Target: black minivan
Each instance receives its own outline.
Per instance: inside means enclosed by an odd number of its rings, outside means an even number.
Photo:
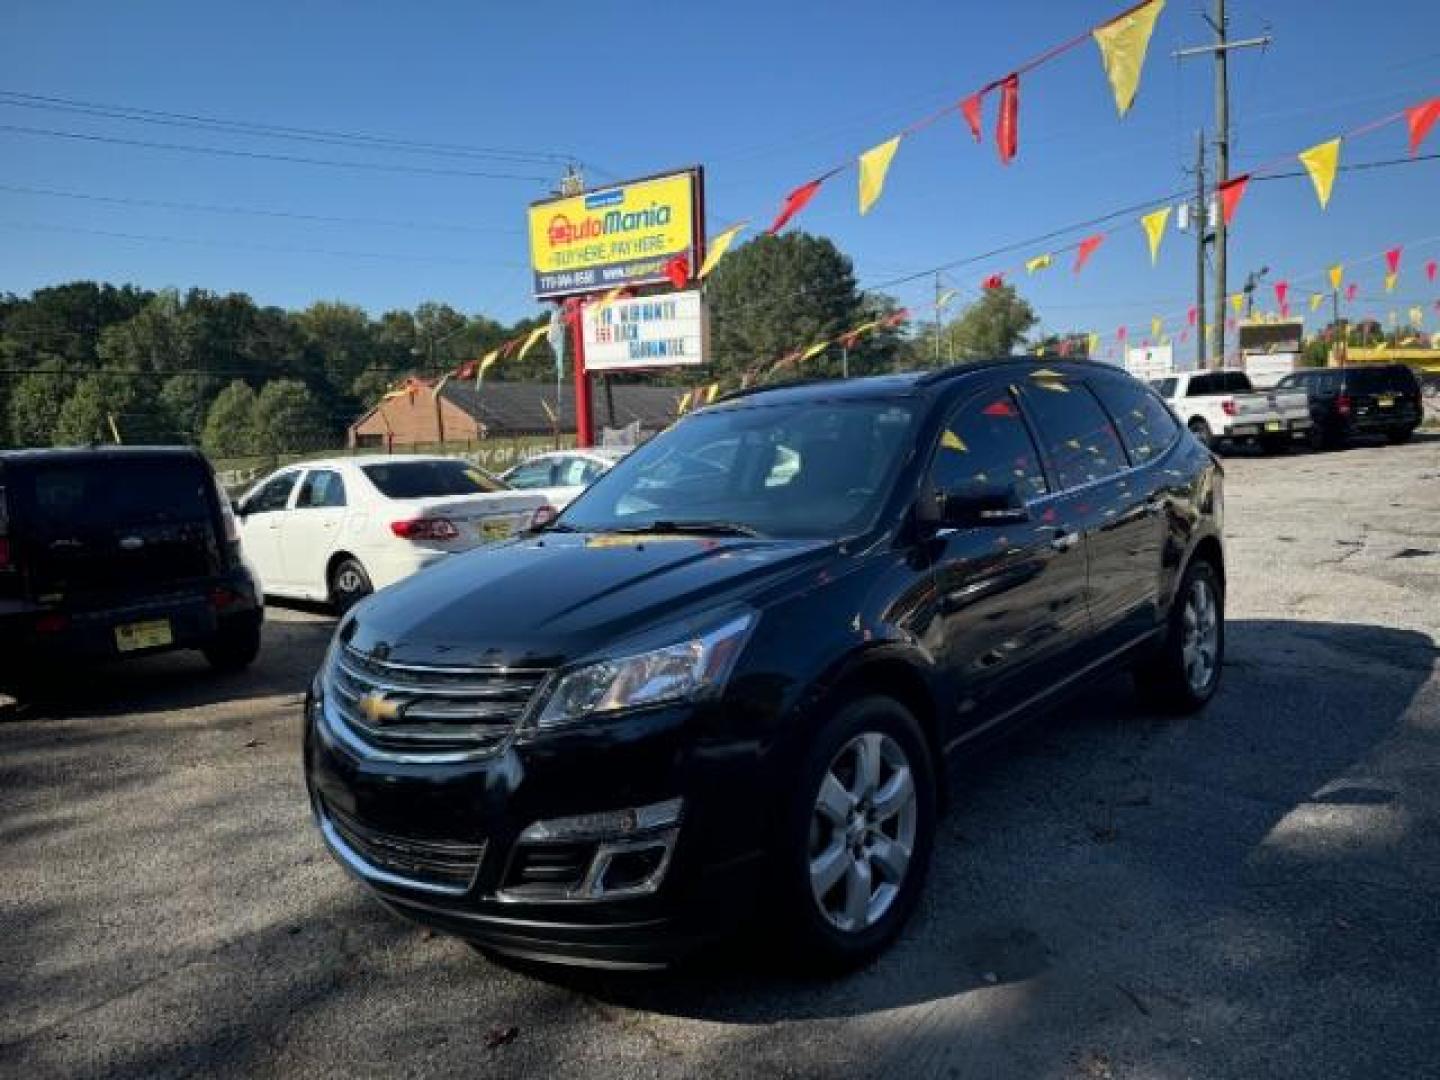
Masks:
[[[199,649],[217,669],[233,670],[249,665],[259,650],[263,605],[255,580],[243,561],[235,520],[207,460],[189,448],[93,447],[72,449],[6,451],[0,454],[0,688],[13,692],[54,669],[74,662],[125,658],[173,649]]]
[[[636,967],[666,962],[748,918],[815,963],[846,967],[876,954],[898,933],[921,891],[942,803],[944,763],[1093,678],[1127,668],[1158,707],[1193,711],[1217,691],[1224,647],[1223,473],[1150,388],[1108,365],[1006,360],[935,372],[741,391],[685,418],[617,464],[542,531],[456,558],[367,599],[343,618],[306,701],[305,769],[315,817],[328,847],[342,865],[400,913],[501,952],[574,963]]]

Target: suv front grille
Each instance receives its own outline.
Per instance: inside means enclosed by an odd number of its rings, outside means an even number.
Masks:
[[[516,728],[548,673],[537,669],[440,668],[398,664],[366,657],[347,645],[337,647],[326,678],[326,696],[338,720],[369,745],[382,749],[404,751],[485,753],[496,750]]]
[[[375,871],[400,879],[404,883],[456,894],[466,891],[474,880],[485,849],[484,843],[426,840],[395,836],[364,825],[322,800],[321,812],[334,834],[364,865],[355,867],[359,872],[374,875]]]

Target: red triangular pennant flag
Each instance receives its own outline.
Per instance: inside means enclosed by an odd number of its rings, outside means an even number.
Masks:
[[[1218,192],[1221,203],[1223,220],[1226,226],[1230,224],[1250,178],[1248,173],[1219,184]]]
[[[1018,74],[1011,74],[1000,82],[1001,96],[1000,112],[996,130],[997,146],[1002,163],[1007,164],[1014,158],[1018,150]]]
[[[1355,301],[1354,300],[1358,291],[1358,283],[1351,283],[1347,285],[1345,292],[1345,298],[1347,302]]]
[[[991,290],[999,288],[1003,285],[1003,273],[997,273],[987,276],[982,282],[982,288],[986,290]]]
[[[1278,304],[1283,312],[1287,307],[1287,297],[1289,286],[1288,281],[1278,281],[1274,283],[1274,290]]]
[[[1187,311],[1187,325],[1194,326],[1197,320],[1197,309],[1195,306],[1191,306]]]
[[[1398,274],[1402,248],[1397,246],[1385,252],[1386,264],[1389,274]]]
[[[476,362],[472,361],[466,361],[457,368],[454,374],[454,378],[461,381],[467,381],[473,378],[475,374]]]
[[[1077,253],[1073,268],[1074,273],[1078,274],[1091,256],[1105,238],[1105,233],[1088,236],[1080,242],[1077,249]]]
[[[983,96],[979,93],[974,93],[960,102],[960,109],[963,117],[970,129],[974,138],[977,143],[982,140],[982,118]]]
[[[889,327],[899,326],[905,322],[909,317],[909,313],[908,308],[902,308],[884,320],[883,325]]]
[[[803,209],[814,196],[821,186],[822,179],[815,179],[792,191],[786,198],[783,206],[779,214],[768,231],[772,235],[777,233],[798,213]]]
[[[1128,331],[1126,326],[1120,326],[1116,332],[1116,336],[1117,340],[1124,341],[1127,337]]]
[[[1440,116],[1440,96],[1406,110],[1409,132],[1409,151],[1411,156],[1415,156],[1421,144]]]
[[[1427,278],[1432,283],[1436,280],[1437,270],[1437,260],[1431,260],[1426,263],[1425,270]]]
[[[677,290],[683,289],[690,279],[690,268],[688,258],[682,254],[674,257],[665,264],[664,271],[672,286]]]

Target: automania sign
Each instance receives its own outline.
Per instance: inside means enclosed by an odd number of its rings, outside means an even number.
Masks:
[[[532,204],[529,210],[529,240],[536,298],[555,298],[606,290],[617,286],[657,283],[665,280],[664,265],[679,254],[694,262],[698,225],[703,219],[700,208],[700,173],[698,169],[625,183],[615,187]]]
[[[701,364],[705,362],[706,328],[700,291],[691,290],[650,297],[613,301],[596,316],[593,305],[587,305],[584,315],[584,343],[586,368],[592,371],[621,370]]]

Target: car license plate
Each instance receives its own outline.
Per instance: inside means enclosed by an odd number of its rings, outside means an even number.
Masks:
[[[514,530],[513,522],[507,519],[487,519],[479,522],[479,533],[482,541],[491,542],[505,539],[511,536]]]
[[[117,647],[120,652],[126,652],[169,645],[173,642],[172,628],[169,619],[160,619],[117,626],[114,631]]]
[[[1392,408],[1394,405],[1394,398],[1391,396],[1382,396],[1377,399],[1378,408]]]
[[[1270,421],[1265,423],[1265,430],[1270,432],[1281,431],[1283,428],[1283,424],[1278,421]]]

